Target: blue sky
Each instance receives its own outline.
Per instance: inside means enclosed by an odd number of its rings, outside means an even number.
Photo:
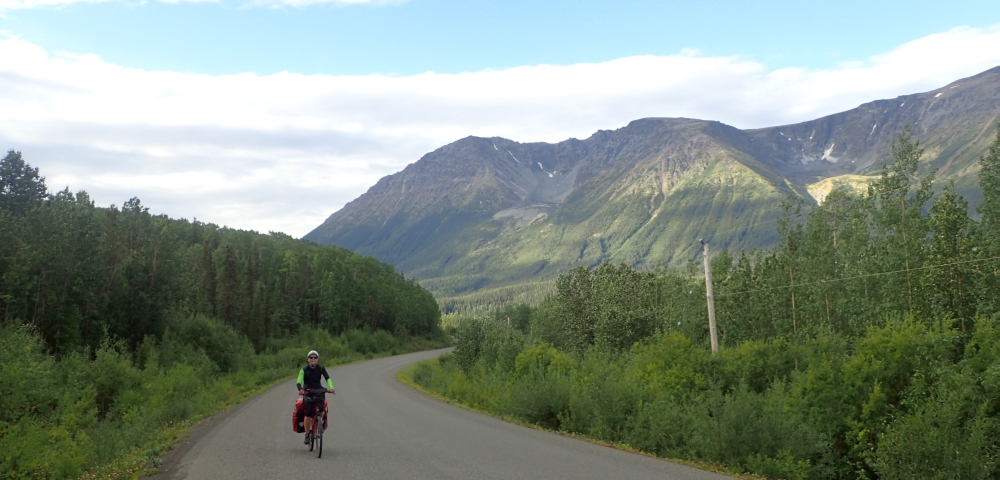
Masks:
[[[162,3],[154,0],[142,2],[73,3],[56,7],[7,9],[0,28],[51,51],[98,54],[104,61],[137,68],[214,74],[294,72],[306,74],[355,75],[373,73],[408,75],[429,71],[453,73],[542,64],[564,65],[599,62],[635,55],[671,55],[690,48],[711,56],[745,56],[773,67],[831,68],[842,62],[863,59],[911,40],[959,26],[985,27],[1000,21],[1000,1],[939,2],[803,1],[550,1],[510,0],[498,2],[413,0],[400,3],[347,5],[327,2],[298,8],[274,3],[263,7],[235,1]]]
[[[685,117],[718,120],[743,129],[799,122],[846,110],[868,101],[930,90],[1000,65],[1000,2],[765,2],[454,2],[419,0],[174,0],[0,0],[0,150],[17,149],[46,176],[51,189],[87,190],[100,205],[119,204],[136,195],[154,212],[242,228],[303,235],[384,176],[395,173],[433,149],[469,135],[553,142],[616,128],[642,117]]]

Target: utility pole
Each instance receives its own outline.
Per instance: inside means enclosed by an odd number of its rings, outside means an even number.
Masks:
[[[713,354],[718,353],[718,344],[716,322],[714,304],[714,299],[709,252],[709,246],[702,238],[700,240],[703,246],[704,261],[706,288],[706,295],[708,307],[709,324],[711,343],[711,347]]]

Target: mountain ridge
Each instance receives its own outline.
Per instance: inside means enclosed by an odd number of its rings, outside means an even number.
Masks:
[[[711,239],[715,248],[739,249],[770,246],[777,238],[773,229],[783,200],[792,194],[814,202],[809,186],[826,181],[829,188],[845,183],[830,179],[850,176],[849,183],[877,171],[890,156],[892,141],[908,125],[926,150],[925,166],[953,179],[960,192],[976,204],[975,161],[988,145],[990,128],[1000,115],[1000,66],[930,91],[864,103],[856,108],[797,124],[742,130],[717,121],[682,118],[642,118],[615,130],[599,130],[585,139],[569,139],[555,143],[521,143],[500,137],[465,137],[428,153],[396,174],[386,176],[303,238],[334,244],[389,262],[443,297],[548,278],[577,265],[593,266],[606,260],[637,265],[682,264],[697,255],[699,236]]]

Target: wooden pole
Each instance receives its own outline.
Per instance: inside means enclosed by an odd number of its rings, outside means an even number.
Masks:
[[[706,289],[706,295],[708,307],[709,323],[711,343],[711,347],[713,354],[718,353],[718,344],[716,322],[714,304],[714,297],[711,273],[711,269],[709,252],[709,248],[707,243],[701,240],[703,246]]]

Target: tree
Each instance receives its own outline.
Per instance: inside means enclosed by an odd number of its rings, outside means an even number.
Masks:
[[[967,215],[967,201],[955,192],[954,183],[950,181],[942,194],[934,203],[930,211],[930,225],[933,229],[929,247],[928,263],[941,266],[925,271],[926,281],[929,287],[928,291],[934,313],[948,316],[959,322],[963,333],[975,314],[975,301],[972,290],[973,281],[969,277],[970,269],[961,263],[969,254],[971,246],[971,222]]]
[[[866,199],[871,217],[871,229],[873,236],[872,265],[884,271],[904,271],[905,275],[886,277],[879,287],[885,294],[881,299],[889,311],[913,313],[918,310],[923,297],[917,290],[913,270],[923,264],[923,244],[928,230],[922,210],[932,197],[935,171],[922,176],[918,174],[919,161],[923,154],[918,141],[913,141],[908,125],[892,145],[893,164],[884,166],[879,178],[870,183]],[[902,291],[905,295],[896,295]]]
[[[240,319],[238,313],[239,293],[238,262],[235,249],[232,245],[226,245],[223,255],[221,278],[221,282],[220,316],[225,324],[235,327]]]
[[[1000,190],[1000,123],[997,123],[997,135],[989,147],[987,154],[979,158],[979,184],[983,193],[983,200],[978,209],[980,217],[978,251],[980,258],[985,259],[1000,257]],[[1000,311],[1000,301],[997,297],[996,290],[1000,283],[997,276],[1000,271],[1000,261],[992,260],[976,266],[980,271],[980,305],[980,314],[987,315]]]
[[[44,177],[40,177],[38,168],[33,168],[24,161],[20,152],[10,150],[0,162],[0,208],[19,215],[38,206],[47,195],[47,189],[44,182]]]
[[[980,167],[979,178],[979,184],[983,192],[983,200],[978,209],[981,219],[983,230],[994,234],[1000,232],[1000,123],[998,123],[996,136],[990,145],[987,154],[980,157],[979,162]]]

